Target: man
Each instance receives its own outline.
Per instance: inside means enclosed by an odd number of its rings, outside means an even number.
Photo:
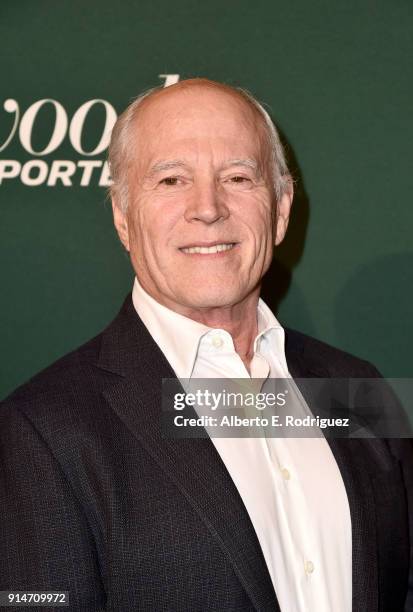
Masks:
[[[1,469],[0,588],[4,590],[68,591],[72,610],[167,610],[321,612],[360,612],[412,610],[408,579],[410,567],[409,525],[412,458],[409,445],[396,440],[252,439],[168,439],[161,434],[161,388],[162,378],[377,377],[373,366],[303,335],[283,328],[259,297],[261,281],[286,230],[294,191],[278,136],[264,110],[247,93],[208,80],[194,79],[142,96],[127,109],[114,128],[110,151],[114,223],[136,273],[135,287],[116,318],[103,333],[41,373],[7,399],[1,411]]]

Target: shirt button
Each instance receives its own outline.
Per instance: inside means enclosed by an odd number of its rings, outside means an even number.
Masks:
[[[222,347],[223,343],[223,341],[221,337],[219,336],[214,336],[212,340],[212,343],[215,348],[219,348]]]
[[[291,476],[289,470],[286,468],[282,468],[281,471],[282,475],[284,479],[285,480],[289,480]]]
[[[306,560],[304,565],[305,571],[308,575],[309,574],[313,573],[314,569],[314,565],[312,561],[308,560]]]

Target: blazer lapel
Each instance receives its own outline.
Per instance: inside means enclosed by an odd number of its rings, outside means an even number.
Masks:
[[[235,572],[257,611],[264,612],[281,612],[259,543],[250,519],[236,488],[213,444],[210,439],[170,439],[163,437],[161,418],[161,392],[162,378],[176,378],[173,370],[137,315],[129,296],[119,315],[103,334],[99,367],[118,374],[120,380],[104,391],[105,398],[136,438],[179,489],[200,516],[233,567]]]
[[[371,476],[366,468],[372,460],[369,452],[370,440],[326,438],[340,470],[346,490],[350,509],[352,529],[352,612],[376,612],[379,606],[378,597],[378,567],[377,530],[375,515],[376,504]],[[300,378],[328,378],[332,376],[324,365],[317,362],[317,356],[305,350],[305,345],[303,341],[293,342],[294,333],[287,330],[286,353],[289,370],[309,404],[311,410],[311,401],[305,388],[300,382]]]

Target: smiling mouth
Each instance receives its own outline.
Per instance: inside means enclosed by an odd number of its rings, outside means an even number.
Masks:
[[[180,248],[181,252],[189,254],[199,254],[203,255],[220,253],[221,252],[228,251],[234,248],[237,243],[223,243],[210,246],[198,246],[184,247]]]

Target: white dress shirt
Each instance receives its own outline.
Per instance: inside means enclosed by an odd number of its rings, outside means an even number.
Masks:
[[[257,534],[282,612],[352,612],[352,562],[351,520],[347,497],[341,474],[325,437],[315,438],[224,438],[214,437],[212,440],[239,492]],[[249,378],[250,374],[235,349],[231,335],[222,329],[213,329],[181,315],[160,304],[145,292],[136,278],[132,295],[134,307],[151,335],[166,357],[178,378]],[[291,378],[287,365],[284,347],[284,330],[264,302],[260,298],[257,311],[258,333],[254,342],[254,354],[250,366],[251,378]]]

